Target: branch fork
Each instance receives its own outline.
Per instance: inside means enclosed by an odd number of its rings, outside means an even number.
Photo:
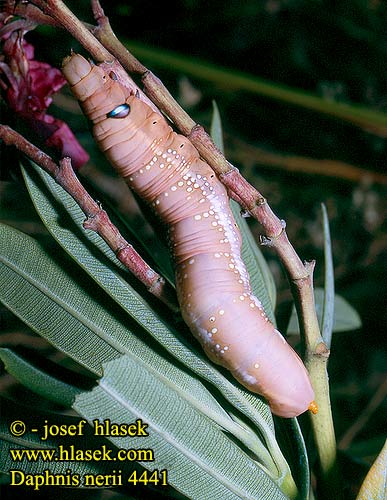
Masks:
[[[202,126],[195,123],[176,102],[159,79],[131,54],[117,39],[98,0],[91,0],[93,12],[98,26],[86,25],[77,19],[61,0],[34,0],[34,10],[29,2],[16,3],[15,13],[37,22],[47,22],[66,29],[84,46],[96,62],[110,64],[115,63],[130,73],[141,77],[145,93],[154,104],[158,108],[172,120],[179,131],[190,139],[204,160],[208,162],[226,187],[232,198],[236,200],[246,212],[258,220],[264,231],[261,242],[272,247],[276,252],[286,271],[299,316],[301,333],[305,348],[305,361],[310,373],[320,411],[317,415],[311,415],[311,422],[324,479],[328,481],[335,464],[335,440],[330,406],[328,380],[326,369],[329,351],[321,336],[315,309],[313,290],[313,277],[314,261],[303,263],[288,239],[284,222],[275,215],[264,196],[249,183],[226,159],[213,142]],[[162,279],[155,273],[153,281],[148,283],[150,290],[156,283],[163,287]],[[131,248],[129,244],[119,247],[118,255],[131,253]],[[86,225],[104,227],[105,222],[101,225],[95,220],[89,220]],[[335,488],[334,497],[340,497],[340,490]],[[42,167],[46,161],[43,157],[41,161],[35,159]],[[146,271],[139,279],[144,280],[148,277]],[[97,214],[99,209],[92,212]]]
[[[155,271],[151,268],[121,234],[118,229],[110,220],[105,210],[101,208],[100,204],[93,200],[77,178],[71,164],[70,157],[63,158],[57,165],[50,157],[28,141],[22,136],[7,125],[0,125],[0,138],[8,145],[13,145],[44,170],[74,199],[86,216],[86,220],[83,224],[84,228],[96,232],[107,243],[118,259],[138,280],[144,284],[149,291],[168,306],[173,311],[177,311],[177,304],[174,291],[170,285]]]

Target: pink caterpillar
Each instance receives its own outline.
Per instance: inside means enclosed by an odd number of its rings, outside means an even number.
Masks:
[[[152,109],[139,95],[122,86],[111,72],[90,63],[80,55],[74,54],[64,60],[63,72],[86,115],[93,122],[93,132],[97,142],[114,167],[132,189],[151,205],[162,221],[167,224],[176,268],[176,288],[183,318],[212,361],[227,368],[240,383],[248,389],[265,397],[273,413],[285,417],[294,417],[307,410],[318,411],[308,375],[302,361],[268,319],[259,300],[252,294],[247,271],[240,255],[241,237],[230,209],[226,190],[207,163],[201,160],[197,151],[187,138],[174,132],[163,117]]]

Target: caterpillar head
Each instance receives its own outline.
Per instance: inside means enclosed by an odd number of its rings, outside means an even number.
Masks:
[[[79,54],[72,54],[64,59],[62,65],[62,71],[66,79],[71,86],[78,84],[82,80],[89,74],[93,66],[93,64],[89,61]]]

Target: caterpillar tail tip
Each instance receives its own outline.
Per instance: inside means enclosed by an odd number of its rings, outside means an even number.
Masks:
[[[308,409],[310,411],[314,414],[317,414],[318,412],[318,406],[317,404],[314,400],[309,404]]]

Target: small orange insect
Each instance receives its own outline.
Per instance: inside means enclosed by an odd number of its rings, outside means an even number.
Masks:
[[[132,93],[100,66],[93,65],[80,55],[73,54],[64,61],[63,72],[86,115],[92,122],[95,139],[114,167],[132,189],[145,200],[168,227],[175,265],[177,292],[183,318],[212,361],[228,369],[241,384],[251,391],[264,396],[275,414],[285,417],[294,417],[309,409],[316,413],[317,407],[308,374],[300,358],[268,319],[259,300],[252,294],[247,270],[240,254],[241,237],[230,209],[226,191],[211,168],[199,156],[197,151],[187,138],[174,132],[163,117],[150,108],[137,93]]]

